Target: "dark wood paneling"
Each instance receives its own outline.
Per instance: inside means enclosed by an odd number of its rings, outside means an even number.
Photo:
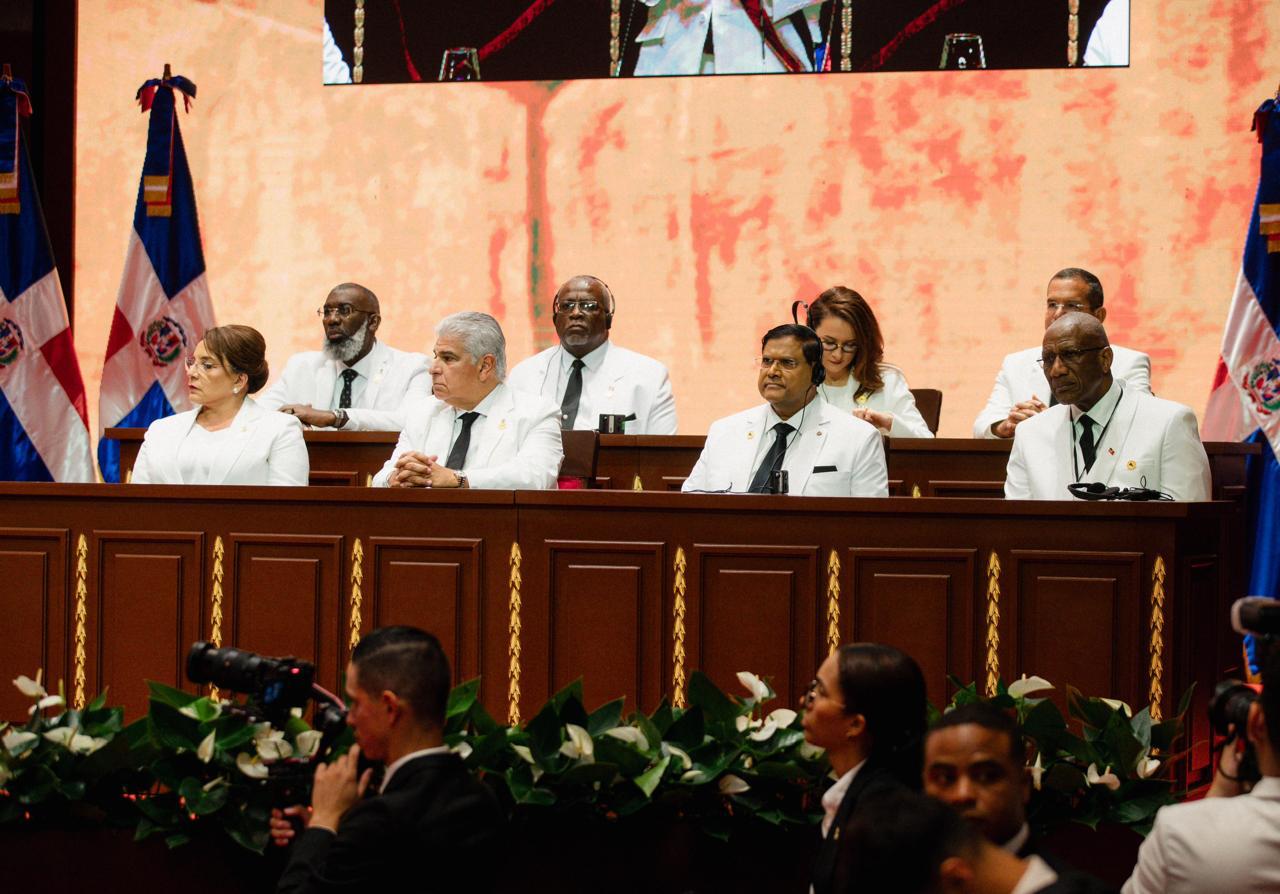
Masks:
[[[370,593],[371,609],[364,615],[364,630],[396,624],[417,626],[435,634],[452,660],[455,682],[479,676],[481,664],[481,582],[483,578],[484,541],[473,538],[436,538],[376,537],[370,539],[368,553],[372,570]]]
[[[126,717],[137,717],[146,711],[148,694],[146,679],[189,689],[194,688],[185,682],[184,666],[187,649],[201,634],[204,535],[200,532],[98,530],[90,536],[89,552],[98,569],[97,586],[89,586],[87,696],[110,685],[112,702],[125,705]],[[136,640],[138,631],[145,631],[145,646]]]
[[[316,663],[316,681],[330,688],[338,687],[342,670],[340,643],[345,642],[344,629],[345,582],[344,537],[336,535],[277,535],[232,533],[228,539],[230,615],[223,643],[274,656],[292,655]]]
[[[979,664],[974,646],[981,643],[975,599],[977,550],[883,549],[854,548],[847,551],[851,584],[851,611],[843,612],[850,620],[842,621],[842,633],[850,640],[888,643],[913,656],[923,669],[931,703],[943,706],[949,698],[948,673],[967,681],[975,678]]]
[[[54,690],[59,679],[69,679],[66,661],[67,626],[70,584],[70,532],[65,529],[0,528],[0,588],[4,593],[0,610],[0,720],[25,720],[31,701],[6,683],[21,674],[33,678],[41,668],[47,688]]]

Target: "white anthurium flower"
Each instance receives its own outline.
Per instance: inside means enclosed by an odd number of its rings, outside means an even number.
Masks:
[[[579,725],[568,723],[565,727],[567,738],[560,748],[560,753],[572,759],[579,759],[589,763],[594,761],[594,743],[588,731]]]
[[[63,696],[59,694],[52,694],[45,696],[29,708],[28,715],[33,715],[38,711],[42,711],[48,708],[62,706],[65,702]]]
[[[255,743],[258,755],[263,761],[274,761],[290,758],[293,754],[293,747],[282,736],[257,739]]]
[[[473,749],[469,742],[462,741],[451,748],[451,751],[459,756],[464,761],[469,758],[473,751]]]
[[[802,757],[809,760],[815,760],[826,752],[824,748],[814,745],[806,740],[800,744],[799,752]]]
[[[534,759],[528,746],[520,745],[516,744],[511,746],[513,751],[525,761],[532,765],[535,763]]]
[[[750,729],[758,729],[763,725],[763,721],[757,718],[753,718],[748,715],[744,714],[735,718],[735,726],[739,732],[745,732]]]
[[[297,734],[294,745],[294,752],[296,757],[306,759],[313,757],[317,752],[324,734],[318,730],[306,730]]]
[[[202,791],[209,792],[220,785],[228,784],[224,776],[218,776],[211,780],[202,787]]]
[[[261,722],[253,725],[254,729],[253,737],[255,741],[265,738],[274,738],[279,739],[284,737],[284,731],[274,729],[269,722]]]
[[[689,755],[683,749],[665,742],[663,742],[661,747],[664,754],[678,759],[683,770],[688,771],[692,769],[692,761]]]
[[[1032,693],[1056,688],[1050,682],[1039,676],[1028,677],[1024,674],[1021,678],[1008,686],[1007,693],[1014,698],[1023,698]]]
[[[748,738],[754,741],[765,741],[774,735],[778,728],[776,723],[771,719],[767,719],[760,728],[755,730],[748,735]]]
[[[757,676],[747,671],[737,672],[737,679],[748,691],[756,701],[762,701],[768,699],[769,695],[769,690],[767,685]]]
[[[1127,717],[1132,717],[1132,712],[1129,706],[1125,702],[1115,699],[1101,698],[1099,699],[1115,710],[1122,711]]]
[[[76,731],[74,727],[67,726],[49,730],[43,733],[45,739],[59,745],[69,749],[71,739]]]
[[[789,728],[798,716],[797,712],[788,708],[778,708],[773,711],[767,716],[767,720],[774,722],[778,728],[782,729]]]
[[[36,678],[33,680],[24,675],[20,675],[12,681],[14,685],[24,696],[30,698],[43,698],[47,693],[41,682],[42,674],[42,669],[37,671]]]
[[[1034,788],[1038,791],[1041,790],[1042,782],[1042,778],[1044,770],[1042,763],[1042,756],[1038,751],[1036,757],[1034,764],[1030,767],[1030,771]]]
[[[245,752],[240,752],[236,758],[236,767],[247,777],[260,780],[268,778],[269,773],[268,768],[257,755],[252,756]]]
[[[620,726],[605,731],[605,734],[620,740],[635,745],[640,751],[647,751],[649,748],[649,744],[644,734],[640,729],[630,726]]]
[[[301,719],[303,714],[303,708],[296,706],[290,709],[290,715],[294,718]]]
[[[1148,755],[1139,761],[1136,768],[1138,774],[1142,779],[1150,778],[1157,771],[1161,764],[1159,759],[1152,758]]]
[[[100,737],[93,737],[77,732],[72,736],[68,746],[71,751],[77,754],[91,754],[106,744],[110,740]]]
[[[690,769],[681,774],[680,782],[690,783],[703,781],[705,778],[705,774],[703,770]]]
[[[1086,774],[1086,779],[1089,785],[1104,785],[1108,788],[1113,791],[1117,790],[1121,784],[1119,778],[1111,772],[1111,768],[1108,766],[1101,775],[1097,772],[1096,764],[1091,763],[1088,768]]]
[[[216,733],[210,732],[201,742],[196,751],[196,755],[203,763],[208,764],[214,755],[216,738]]]
[[[722,795],[732,795],[744,793],[750,789],[749,784],[741,778],[733,774],[727,774],[719,780],[719,790]]]
[[[199,712],[195,706],[195,701],[178,709],[180,714],[199,721],[203,720],[202,719]],[[218,702],[208,702],[213,712],[209,719],[215,718],[221,715],[222,711],[222,705]]]
[[[29,750],[39,739],[38,734],[28,731],[20,731],[10,730],[4,734],[1,741],[5,750],[12,756],[17,756]]]

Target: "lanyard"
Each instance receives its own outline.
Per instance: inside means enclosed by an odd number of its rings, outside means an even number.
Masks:
[[[1086,466],[1082,473],[1079,469],[1077,460],[1078,442],[1075,430],[1075,420],[1071,420],[1069,415],[1069,429],[1071,444],[1071,452],[1073,464],[1074,483],[1080,483],[1082,476],[1090,471],[1092,463]],[[1106,434],[1112,422],[1115,418],[1116,412],[1123,397],[1123,387],[1121,387],[1120,393],[1109,417],[1099,434],[1095,442],[1095,463],[1097,456],[1096,450],[1100,449]]]

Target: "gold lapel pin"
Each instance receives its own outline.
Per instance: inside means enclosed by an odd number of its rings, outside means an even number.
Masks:
[[[1137,466],[1136,462],[1132,460],[1129,460],[1126,465],[1127,469],[1131,471],[1136,470]]]
[[[500,421],[498,426],[499,430],[505,430],[507,427],[507,420],[504,418]]]
[[[747,435],[747,439],[751,441],[754,437],[754,432],[748,432]]]

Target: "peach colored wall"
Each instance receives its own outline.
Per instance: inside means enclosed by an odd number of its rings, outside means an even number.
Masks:
[[[265,332],[273,368],[319,340],[314,310],[332,284],[349,278],[366,283],[383,298],[384,340],[401,348],[428,349],[434,320],[456,309],[486,309],[502,320],[513,362],[547,342],[546,310],[556,283],[579,271],[603,276],[619,297],[614,339],[665,360],[671,368],[683,432],[700,433],[713,419],[757,401],[752,364],[762,330],[783,319],[790,300],[839,282],[856,287],[872,300],[886,333],[887,354],[916,386],[944,388],[942,435],[966,437],[1003,354],[1039,342],[1045,281],[1060,266],[1094,269],[1107,287],[1112,340],[1152,353],[1156,391],[1203,411],[1256,182],[1257,147],[1247,129],[1254,109],[1280,78],[1263,60],[1280,39],[1280,4],[1270,0],[1146,0],[1133,5],[1132,68],[1115,70],[585,81],[563,83],[322,87],[320,77],[320,0],[91,0],[80,5],[76,338],[95,418],[101,365],[136,196],[147,123],[133,103],[134,89],[168,62],[199,85],[199,99],[181,123],[195,179],[210,285],[220,322],[247,322]]]

